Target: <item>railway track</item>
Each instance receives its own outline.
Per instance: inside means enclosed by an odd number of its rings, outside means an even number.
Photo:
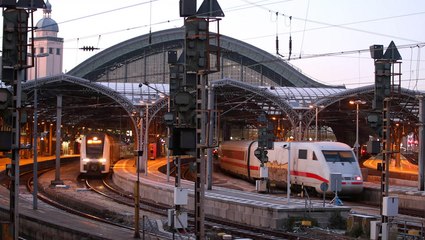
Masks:
[[[323,231],[322,229],[306,228],[297,228],[294,233],[290,232],[273,231],[243,226],[223,221],[219,219],[215,219],[207,217],[206,220],[206,228],[208,232],[225,232],[234,236],[256,239],[348,239],[350,238],[328,231]],[[126,204],[126,205],[134,208],[134,200],[132,194],[130,193],[123,192],[108,179],[101,180],[97,179],[88,179],[86,184],[88,184],[88,188],[95,192],[102,195],[119,204]],[[164,217],[167,216],[167,210],[171,206],[158,205],[142,199],[140,206],[142,211],[150,212]],[[64,206],[67,204],[61,204],[48,198],[44,199],[41,193],[39,198],[50,203],[48,203],[69,212],[79,215],[83,215],[86,213]],[[22,174],[20,182],[26,182],[28,186],[31,186],[32,182],[32,171],[28,171]],[[190,178],[190,173],[188,165],[183,165],[182,174],[182,178]],[[101,217],[102,216],[90,216],[87,218],[95,219],[96,221],[109,222],[115,226],[116,223]],[[134,230],[133,228],[123,224],[117,224],[118,226]],[[162,236],[157,239],[173,239],[169,236]],[[193,232],[193,229],[188,228],[187,232],[189,233]],[[31,188],[28,187],[28,192],[31,193]],[[186,237],[190,238],[191,234],[187,234]],[[147,222],[151,222],[148,219],[143,218],[143,220],[148,220]],[[2,185],[7,185],[3,180]],[[189,216],[193,216],[191,212],[189,212]],[[178,232],[182,238],[184,235]],[[175,172],[174,168],[171,172]],[[145,228],[149,230],[149,226]],[[25,177],[24,175],[29,176],[31,177]]]
[[[111,220],[104,216],[100,215],[96,215],[87,213],[78,209],[69,206],[65,203],[63,203],[51,198],[43,193],[39,192],[37,196],[42,201],[49,205],[50,205],[74,215],[76,215],[88,219],[107,224],[113,226],[130,230],[134,231],[134,227],[125,224],[121,224]],[[142,236],[149,235],[150,239],[173,239],[170,234],[163,234],[151,230],[156,228],[153,227],[153,223],[147,222],[144,216],[142,223],[148,225],[149,229],[146,227],[142,227],[140,232]],[[20,173],[20,184],[24,185],[29,194],[33,192],[33,171],[28,171]],[[45,173],[46,173],[55,169],[51,167],[39,171],[38,176],[41,177]]]
[[[206,216],[205,227],[210,234],[215,235],[221,231],[234,236],[255,239],[336,239],[345,239],[345,237],[327,231],[323,231],[319,229],[303,229],[301,232],[298,228],[296,233],[257,228],[249,226],[238,224],[220,219],[213,218]],[[134,202],[133,195],[130,193],[124,192],[118,187],[111,183],[108,178],[101,181],[94,179],[86,179],[86,185],[92,190],[113,200],[113,201],[125,204],[134,207]],[[166,206],[141,199],[140,205],[142,210],[151,212],[166,217],[167,215],[167,209],[171,208],[171,206]],[[189,219],[189,223],[193,224],[193,212],[188,211]],[[182,168],[182,175],[190,175],[184,165]],[[188,228],[187,231],[189,233],[193,232],[193,229]],[[174,173],[176,169],[172,169],[171,172]]]

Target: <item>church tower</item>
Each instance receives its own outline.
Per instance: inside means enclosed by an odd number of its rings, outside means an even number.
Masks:
[[[62,73],[63,63],[63,38],[56,37],[59,31],[58,25],[51,17],[52,7],[48,0],[46,2],[46,7],[43,11],[43,18],[36,23],[35,35],[34,39],[30,39],[34,44],[35,53],[34,63],[34,67],[28,69],[28,73],[27,78],[29,80],[35,79],[36,66],[37,68],[37,78],[49,76],[57,75]]]

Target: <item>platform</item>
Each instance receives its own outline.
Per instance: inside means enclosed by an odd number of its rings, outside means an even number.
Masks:
[[[327,203],[323,207],[323,201],[313,201],[294,199],[290,199],[289,204],[287,198],[274,196],[269,194],[262,194],[220,187],[213,186],[212,190],[205,189],[204,210],[206,217],[212,217],[220,219],[224,219],[251,226],[275,229],[284,229],[286,220],[293,218],[306,218],[315,219],[320,227],[328,227],[331,217],[335,214],[339,214],[343,217],[347,217],[350,211],[350,207],[332,205]],[[173,206],[174,178],[171,177],[168,183],[165,175],[157,170],[165,162],[161,161],[150,161],[147,176],[143,173],[139,174],[141,187],[140,193],[141,197],[155,202]],[[134,161],[130,160],[126,160],[115,163],[113,179],[114,183],[129,192],[133,191],[137,176]],[[188,189],[189,195],[188,205],[184,207],[189,211],[194,211],[194,183],[182,179],[182,187]]]

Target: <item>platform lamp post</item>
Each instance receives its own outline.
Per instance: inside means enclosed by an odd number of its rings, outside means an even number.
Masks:
[[[168,102],[167,103],[167,112],[170,112],[171,110],[170,100],[171,101],[169,94],[164,93],[166,92],[161,91],[156,88],[153,87],[147,82],[142,83],[148,87],[148,88],[152,89],[161,94],[162,94],[161,97],[163,97],[167,98]],[[167,153],[167,167],[166,172],[167,178],[167,182],[169,182],[170,176],[170,150],[168,150]],[[170,136],[170,129],[168,126],[167,131],[167,136]],[[149,126],[148,124],[147,127]]]
[[[355,104],[356,106],[356,138],[354,146],[356,154],[357,160],[359,160],[359,146],[360,148],[359,141],[359,105],[363,105],[366,104],[366,101],[360,100],[352,100],[348,102],[351,104]]]
[[[34,63],[34,103],[33,108],[34,106],[33,129],[33,184],[33,208],[34,210],[38,209],[37,195],[38,193],[38,153],[37,135],[38,129],[38,94],[37,84],[38,74],[38,58],[50,56],[49,55],[48,53],[39,53],[41,54],[37,54],[33,55],[35,60]]]
[[[140,212],[140,164],[143,154],[143,148],[142,143],[143,133],[142,135],[143,129],[143,122],[142,115],[143,115],[142,111],[139,112],[139,116],[140,130],[138,140],[138,147],[136,163],[136,175],[137,173],[136,183],[134,188],[135,202],[135,219],[134,238],[140,239],[140,216],[139,218]]]

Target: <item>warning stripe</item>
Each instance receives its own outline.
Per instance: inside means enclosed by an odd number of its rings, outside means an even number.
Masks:
[[[308,172],[296,171],[291,171],[291,175],[295,176],[306,177],[316,179],[320,181],[328,183],[329,181],[326,179],[316,174]],[[230,165],[241,168],[246,168],[246,163],[244,164],[232,161],[234,159],[225,158],[221,158],[221,161]],[[259,166],[250,166],[250,170],[259,170]]]

